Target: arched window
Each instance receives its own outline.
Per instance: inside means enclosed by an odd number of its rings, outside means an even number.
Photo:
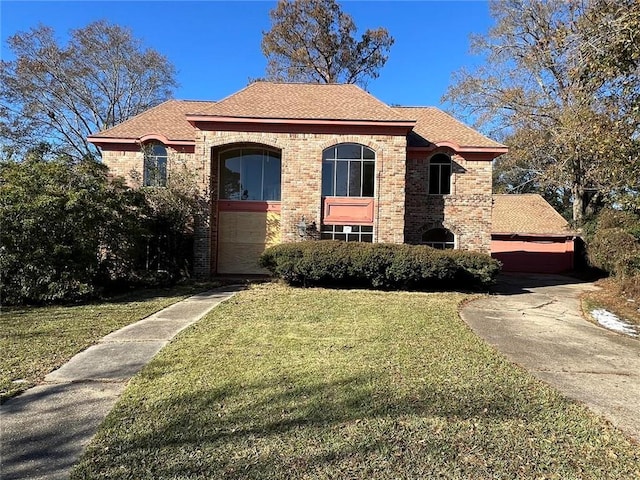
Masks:
[[[219,198],[230,200],[266,201],[281,201],[281,156],[279,152],[262,148],[243,147],[222,151],[219,156],[220,165]]]
[[[450,157],[444,154],[436,154],[429,160],[429,194],[450,194],[451,190],[451,176],[452,170]]]
[[[144,186],[165,187],[167,183],[167,160],[168,156],[166,147],[160,143],[153,143],[145,146],[144,151],[144,167],[143,182]]]
[[[443,228],[435,228],[427,231],[423,233],[422,238],[422,243],[437,249],[455,249],[455,237],[453,233],[447,229]]]
[[[323,151],[322,174],[322,196],[355,197],[373,197],[375,181],[375,151],[365,146],[352,143],[344,143],[327,148]]]

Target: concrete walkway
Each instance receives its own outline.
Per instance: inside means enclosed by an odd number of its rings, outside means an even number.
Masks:
[[[470,303],[463,308],[460,316],[475,332],[517,364],[521,365],[537,377],[560,391],[568,397],[583,403],[596,413],[603,416],[636,441],[640,441],[640,341],[605,329],[586,321],[583,316],[579,297],[582,293],[597,288],[589,283],[582,283],[572,278],[559,276],[526,276],[504,275],[496,288],[496,294]]]
[[[97,344],[78,354],[59,369],[46,376],[45,382],[8,401],[0,407],[1,422],[0,476],[3,480],[24,479],[65,479],[104,418],[114,405],[129,379],[180,331],[198,320],[213,308],[244,287],[226,287],[185,299],[142,320],[106,336]]]

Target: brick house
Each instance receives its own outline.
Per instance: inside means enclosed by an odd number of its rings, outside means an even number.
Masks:
[[[125,177],[132,186],[164,186],[172,171],[183,167],[194,174],[203,196],[205,208],[195,225],[194,270],[195,275],[263,273],[255,262],[262,251],[272,243],[296,241],[307,236],[355,241],[427,244],[437,247],[490,252],[492,203],[492,160],[507,151],[506,147],[478,133],[434,107],[390,107],[355,85],[257,82],[218,102],[170,100],[88,139],[102,150],[103,161],[113,174]]]

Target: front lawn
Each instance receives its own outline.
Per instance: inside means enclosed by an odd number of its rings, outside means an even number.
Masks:
[[[106,301],[74,306],[67,306],[4,308],[0,317],[0,397],[0,402],[21,392],[43,380],[44,376],[67,361],[77,353],[94,344],[106,334],[137,321],[192,294],[197,293],[213,285],[203,285],[193,284],[167,289],[142,290]]]
[[[295,479],[309,478],[442,479],[628,479],[640,477],[640,452],[620,432],[579,405],[569,401],[493,351],[467,328],[456,313],[459,303],[470,297],[462,294],[407,293],[288,288],[277,285],[261,285],[240,293],[211,312],[206,318],[183,332],[134,378],[75,469],[72,478],[199,479],[226,478]]]

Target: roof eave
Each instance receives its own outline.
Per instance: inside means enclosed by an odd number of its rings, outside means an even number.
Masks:
[[[464,153],[486,153],[495,154],[495,157],[509,152],[509,148],[505,146],[484,146],[460,145],[452,141],[440,141],[438,142],[433,142],[428,146],[411,146],[406,148],[411,151],[420,151],[429,152],[439,148],[447,147],[452,149],[457,152]]]
[[[293,118],[246,117],[227,116],[194,114],[187,114],[186,119],[191,123],[203,122],[212,123],[241,123],[274,124],[304,125],[365,126],[396,127],[411,130],[417,123],[411,120],[378,120],[356,119],[315,119]]]
[[[511,231],[509,232],[491,232],[491,235],[501,236],[520,237],[532,237],[537,238],[554,237],[558,237],[575,238],[577,235],[577,233],[568,231],[568,232],[542,233],[538,233],[516,232]]]
[[[195,140],[174,139],[170,139],[161,135],[143,135],[145,136],[135,138],[127,137],[107,137],[91,136],[87,137],[87,140],[92,143],[97,145],[102,144],[139,144],[153,140],[158,140],[164,144],[169,145],[174,145],[195,146]]]

